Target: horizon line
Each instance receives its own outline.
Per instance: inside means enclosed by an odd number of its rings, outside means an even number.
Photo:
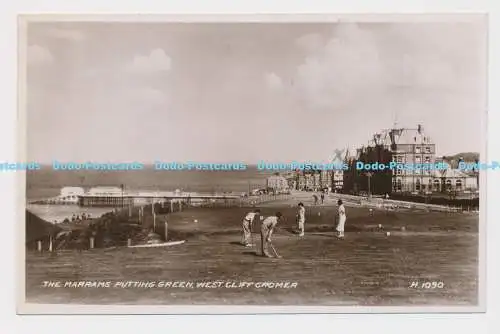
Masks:
[[[187,163],[189,162],[205,164],[243,164],[249,166],[255,166],[259,164],[259,162],[279,163],[290,162],[309,162],[314,163],[333,160],[333,159],[273,159],[274,160],[267,159],[263,159],[258,162],[238,161],[239,160],[230,161],[232,160],[224,161],[202,161],[190,160],[172,159],[168,161],[162,160],[158,160],[158,162],[167,163]],[[57,161],[63,163],[77,163],[81,164],[88,163],[114,164],[118,164],[127,163],[127,164],[138,163],[142,164],[146,166],[153,166],[156,164],[153,162],[146,162],[131,160],[133,161],[120,160],[122,161],[93,161],[91,159],[84,161]],[[435,156],[440,158],[454,156],[460,154],[465,154],[469,153],[481,155],[480,152],[474,151],[463,151],[452,154],[440,154]],[[50,162],[42,162],[34,160],[23,162],[24,163],[37,163],[41,165],[41,166],[52,165],[54,160]]]

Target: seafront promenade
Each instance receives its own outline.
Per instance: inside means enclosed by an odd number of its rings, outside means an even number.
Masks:
[[[446,206],[447,205],[439,205],[406,201],[387,199],[378,197],[356,196],[347,194],[331,193],[326,196],[324,205],[318,204],[317,206],[335,206],[338,199],[342,199],[345,205],[350,206],[370,208],[382,210],[389,210],[408,209],[426,211],[449,212],[458,212],[463,211],[463,208]],[[314,192],[298,191],[293,191],[287,196],[286,201],[288,203],[297,203],[302,202],[307,206],[315,206],[313,197]]]

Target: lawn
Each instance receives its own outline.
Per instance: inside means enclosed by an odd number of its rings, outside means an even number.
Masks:
[[[298,305],[360,305],[369,306],[478,305],[478,216],[471,214],[446,213],[369,211],[365,208],[347,207],[346,240],[335,239],[333,229],[334,206],[328,205],[308,208],[305,238],[300,239],[293,233],[296,209],[285,203],[272,203],[261,207],[265,216],[280,210],[286,219],[272,240],[283,259],[262,258],[257,248],[245,248],[239,244],[241,219],[249,208],[195,208],[158,218],[159,223],[168,220],[169,230],[175,239],[185,239],[186,243],[168,248],[134,249],[129,248],[97,249],[86,251],[64,251],[56,253],[27,253],[26,266],[26,299],[32,303],[113,304],[143,304]],[[255,286],[236,288],[192,288],[188,287],[122,288],[118,287],[100,288],[43,287],[42,282],[53,281],[124,281],[188,281],[193,282],[210,281],[253,282]],[[298,282],[296,288],[257,288],[254,283],[272,281]],[[412,281],[421,284],[427,282],[440,282],[441,288],[430,289],[410,287]],[[255,232],[254,236],[258,242],[259,235]]]

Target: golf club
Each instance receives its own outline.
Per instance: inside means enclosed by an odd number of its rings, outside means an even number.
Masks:
[[[255,245],[254,239],[253,228],[254,223],[252,222],[250,226],[251,240],[252,247],[256,246]]]
[[[281,258],[283,257],[279,255],[274,246],[271,242],[270,245],[277,258]]]

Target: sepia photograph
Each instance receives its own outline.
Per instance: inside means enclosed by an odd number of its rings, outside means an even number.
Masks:
[[[18,281],[19,287],[18,312],[22,314],[78,313],[78,306],[94,313],[146,313],[154,307],[157,313],[207,313],[236,311],[245,313],[320,312],[326,313],[389,312],[485,312],[485,172],[500,167],[486,157],[488,21],[486,15],[377,15],[348,16],[290,15],[244,16],[131,16],[23,15],[19,18],[19,121],[21,142],[18,163],[1,168],[20,171],[19,193]]]

